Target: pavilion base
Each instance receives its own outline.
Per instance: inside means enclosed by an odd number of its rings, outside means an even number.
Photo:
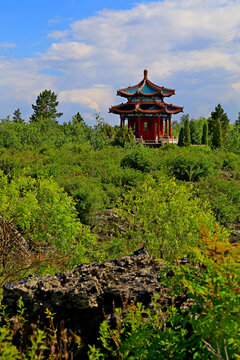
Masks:
[[[137,144],[141,143],[143,146],[154,147],[159,147],[168,144],[178,144],[178,137],[162,137],[157,140],[145,140],[141,137],[142,138],[137,138],[135,139],[135,143]]]

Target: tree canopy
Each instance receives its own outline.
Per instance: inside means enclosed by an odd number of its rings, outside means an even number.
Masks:
[[[24,121],[21,116],[21,112],[19,108],[18,109],[14,111],[13,116],[13,122],[19,123],[23,123]]]
[[[57,111],[57,107],[59,103],[57,100],[57,96],[53,91],[49,90],[44,90],[44,91],[40,93],[36,100],[36,105],[32,105],[34,112],[30,119],[31,122],[36,122],[40,120],[40,119],[49,120],[55,120],[63,115],[63,113],[58,113]]]
[[[221,127],[223,134],[223,136],[224,138],[227,132],[229,123],[229,119],[227,115],[222,107],[220,103],[215,107],[215,109],[212,113],[211,111],[211,116],[208,120],[209,133],[212,135],[214,133],[214,129],[217,125],[217,119],[220,119]]]

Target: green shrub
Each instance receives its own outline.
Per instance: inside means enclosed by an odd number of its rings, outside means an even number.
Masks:
[[[149,150],[141,146],[138,146],[137,148],[133,150],[121,160],[121,166],[124,168],[128,167],[133,169],[142,171],[143,172],[148,172],[153,169],[153,162],[151,158]]]
[[[88,252],[92,249],[94,255],[94,247],[95,237],[86,226],[77,220],[77,213],[74,204],[73,199],[65,193],[59,185],[51,179],[41,179],[37,181],[30,177],[24,176],[14,179],[9,183],[7,177],[1,173],[0,180],[0,210],[3,220],[10,221],[20,228],[25,238],[30,238],[37,243],[48,244],[53,248],[56,253],[60,253],[64,255],[70,255],[69,260],[69,265],[73,266],[88,258]],[[6,250],[7,242],[3,240],[0,246],[5,246]]]
[[[70,183],[65,186],[67,193],[73,197],[75,202],[75,206],[78,216],[80,220],[83,224],[89,224],[93,225],[95,220],[96,213],[101,209],[105,208],[108,202],[108,199],[105,193],[100,184],[96,179],[84,177],[80,177],[78,176],[73,179]]]
[[[132,129],[125,126],[126,127],[119,128],[117,129],[115,137],[114,142],[115,145],[123,147],[127,145],[126,144],[134,145],[135,144],[134,135]]]
[[[120,250],[122,254],[131,252],[139,248],[143,245],[147,247],[148,251],[156,256],[166,259],[173,259],[182,255],[188,252],[188,247],[199,243],[199,229],[204,223],[212,234],[215,230],[216,222],[208,204],[195,196],[192,185],[178,184],[174,181],[164,176],[160,176],[155,180],[149,175],[144,182],[124,195],[123,201],[119,201],[117,212],[122,219],[121,234],[113,230],[111,243],[106,244],[106,252],[110,251],[114,257]],[[220,229],[224,235],[224,229]]]
[[[198,184],[198,196],[208,201],[211,205],[212,210],[220,223],[226,226],[235,223],[240,220],[240,186],[239,182],[232,179],[227,180],[216,176],[212,175],[201,180]]]
[[[130,359],[135,360],[142,359],[150,360],[181,359],[219,359],[223,360],[234,359],[239,359],[240,355],[239,326],[240,310],[239,289],[240,268],[239,263],[239,249],[235,246],[230,245],[226,239],[220,242],[215,232],[212,237],[202,230],[202,236],[199,240],[201,251],[196,247],[191,248],[192,253],[185,265],[180,265],[176,262],[162,267],[159,277],[164,288],[164,295],[172,299],[172,304],[164,305],[163,295],[155,295],[149,307],[145,307],[141,304],[130,304],[124,314],[121,309],[115,309],[115,326],[106,319],[100,326],[100,346],[89,346],[89,359],[95,360],[100,359]],[[181,305],[181,300],[186,302]]]
[[[179,180],[192,181],[198,181],[202,177],[207,175],[213,172],[215,165],[211,158],[203,153],[198,152],[194,153],[186,151],[179,154],[175,154],[167,159],[165,165],[167,168],[168,173],[175,177],[175,178]]]

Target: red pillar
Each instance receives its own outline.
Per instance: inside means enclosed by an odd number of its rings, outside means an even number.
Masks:
[[[171,138],[171,115],[169,118],[169,135]]]
[[[158,132],[158,140],[160,137],[160,131],[161,133],[160,128],[160,119],[158,116],[157,120]]]
[[[162,137],[164,135],[163,132],[163,119],[161,118],[160,122],[161,126],[160,125],[160,130]]]
[[[165,132],[166,136],[168,136],[168,132],[167,119],[165,121]]]
[[[153,138],[155,142],[156,139],[156,119],[154,119],[153,122]]]
[[[141,137],[142,133],[141,134],[141,129],[140,124],[141,126],[140,122],[140,118],[139,116],[137,120],[138,122],[138,129],[139,139]]]

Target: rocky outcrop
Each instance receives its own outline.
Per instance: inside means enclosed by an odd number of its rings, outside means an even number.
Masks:
[[[162,301],[166,302],[170,301],[167,295],[167,289],[161,283],[159,272],[164,266],[161,262],[155,261],[143,248],[129,256],[101,263],[82,264],[72,270],[52,276],[48,275],[40,277],[38,276],[32,276],[18,283],[5,284],[3,292],[3,303],[7,305],[7,311],[14,319],[17,309],[16,305],[19,297],[22,297],[24,305],[27,309],[27,319],[29,323],[39,323],[39,326],[44,326],[44,321],[46,321],[45,309],[48,308],[54,313],[54,321],[58,327],[68,329],[68,332],[84,338],[87,344],[95,341],[100,322],[104,319],[104,316],[111,317],[113,312],[113,302],[117,308],[132,300],[141,302],[147,306],[150,302],[151,298],[155,293],[159,293]]]

